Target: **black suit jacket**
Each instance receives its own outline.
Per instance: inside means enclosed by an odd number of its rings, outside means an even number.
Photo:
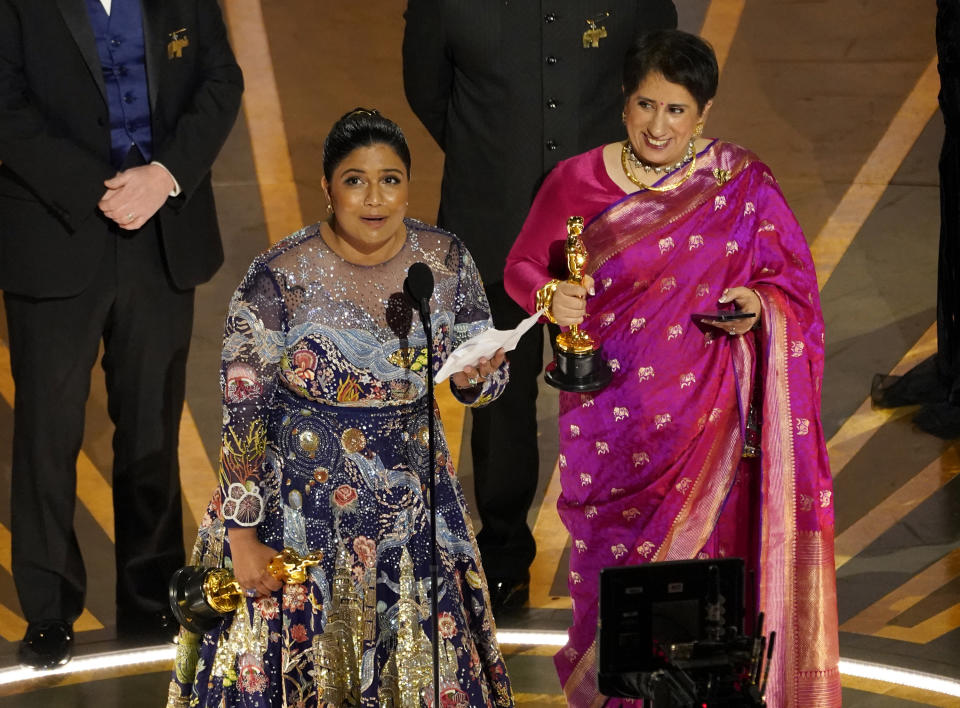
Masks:
[[[69,296],[82,291],[92,278],[109,234],[110,223],[95,206],[106,190],[102,183],[116,172],[110,164],[109,122],[103,75],[84,0],[0,0],[0,283],[0,289],[35,297]],[[169,199],[157,214],[166,263],[174,285],[188,289],[210,278],[223,260],[209,171],[237,116],[242,92],[242,76],[229,44],[217,0],[141,0],[155,160],[167,167],[181,185],[182,195]],[[167,51],[172,33],[182,29],[189,42],[179,57]]]
[[[540,180],[559,161],[604,143],[623,138],[621,83],[623,59],[635,36],[649,29],[676,27],[677,15],[672,0],[408,0],[403,48],[405,90],[411,107],[446,153],[438,222],[465,240],[486,282],[502,281],[506,255],[520,230]],[[597,48],[584,48],[582,37],[590,18],[608,31]]]

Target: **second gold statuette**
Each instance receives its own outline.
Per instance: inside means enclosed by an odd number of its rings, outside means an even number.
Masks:
[[[238,608],[245,598],[244,590],[227,568],[205,568],[197,566],[185,566],[174,573],[169,586],[169,598],[171,609],[178,622],[189,631],[202,634],[216,626],[224,617]],[[307,568],[321,563],[323,552],[315,551],[303,557],[288,547],[274,556],[268,564],[268,571],[277,579],[286,584],[302,584],[307,580]]]

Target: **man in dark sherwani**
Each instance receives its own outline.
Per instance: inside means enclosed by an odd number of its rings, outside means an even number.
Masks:
[[[405,90],[411,107],[446,154],[438,223],[464,240],[477,263],[484,281],[496,328],[513,328],[527,315],[504,291],[503,274],[506,256],[525,219],[534,194],[546,173],[560,160],[623,137],[621,79],[623,59],[632,40],[646,30],[677,27],[677,12],[671,0],[539,0],[476,2],[449,0],[408,0],[403,48]],[[505,393],[489,407],[473,410],[471,443],[476,496],[482,527],[477,537],[495,611],[500,614],[522,607],[528,599],[529,567],[537,551],[526,518],[537,488],[539,470],[536,409],[537,379],[542,367],[543,327],[531,329],[509,355],[512,380]]]

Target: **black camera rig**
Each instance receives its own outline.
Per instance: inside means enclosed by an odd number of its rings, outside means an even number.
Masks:
[[[598,674],[599,692],[609,697],[643,698],[646,708],[750,708],[765,706],[764,693],[773,654],[775,633],[770,634],[769,642],[763,635],[763,613],[757,617],[752,635],[743,634],[744,565],[740,559],[667,562],[606,569],[601,572]]]

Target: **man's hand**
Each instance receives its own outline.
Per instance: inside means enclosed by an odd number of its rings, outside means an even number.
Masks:
[[[128,230],[135,230],[140,228],[160,209],[175,186],[169,173],[160,165],[146,165],[128,169],[103,182],[107,188],[98,205],[102,212],[122,228]]]

